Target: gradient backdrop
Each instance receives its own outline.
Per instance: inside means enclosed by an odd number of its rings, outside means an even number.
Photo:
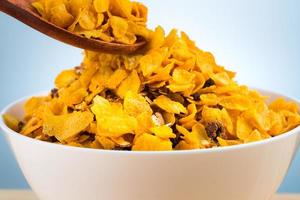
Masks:
[[[300,11],[300,1],[296,0],[205,0],[166,0],[162,1],[154,0],[143,0],[150,7],[149,24],[152,28],[159,23],[168,31],[173,27],[186,31],[197,43],[201,48],[213,52],[218,62],[230,69],[238,72],[237,79],[240,83],[281,92],[300,99]],[[12,18],[0,13],[0,106],[1,110],[8,103],[21,97],[41,91],[48,90],[53,87],[53,81],[57,73],[64,69],[78,65],[82,60],[81,50],[74,48],[51,39],[37,32],[18,22]],[[0,135],[0,188],[24,188],[28,187],[4,138]],[[300,192],[300,152],[293,163],[287,176],[281,187],[279,192]]]

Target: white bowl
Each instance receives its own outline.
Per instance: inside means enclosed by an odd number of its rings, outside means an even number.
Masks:
[[[34,191],[41,200],[186,200],[267,200],[275,193],[283,179],[296,152],[300,138],[300,127],[279,136],[270,139],[249,144],[220,148],[200,150],[165,152],[136,152],[112,151],[78,148],[48,143],[32,139],[21,135],[9,129],[1,120],[0,124],[22,170],[28,182]],[[8,113],[22,118],[23,113],[22,106],[26,99],[22,99],[7,106],[1,114]],[[275,93],[259,90],[264,94],[274,98],[281,96]],[[287,99],[296,100],[286,97]]]

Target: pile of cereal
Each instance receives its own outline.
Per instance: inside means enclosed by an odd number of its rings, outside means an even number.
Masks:
[[[262,140],[279,135],[292,129],[300,124],[300,117],[296,103],[278,99],[267,106],[265,96],[238,84],[234,80],[235,73],[231,72],[216,64],[213,55],[196,47],[195,43],[183,32],[179,35],[175,29],[166,36],[162,27],[158,27],[152,32],[148,48],[144,53],[133,55],[121,55],[100,53],[85,51],[85,57],[81,65],[72,69],[61,72],[55,80],[55,87],[48,96],[31,98],[24,106],[25,112],[24,120],[20,122],[11,116],[4,115],[6,123],[13,129],[24,135],[41,140],[66,145],[100,149],[146,151],[198,149],[234,145]],[[118,0],[108,2],[128,2]]]
[[[133,44],[137,42],[139,38],[149,39],[151,32],[146,26],[148,10],[143,4],[135,2],[131,2],[128,0],[37,0],[32,3],[32,5],[43,18],[58,26],[67,30],[86,37],[97,39],[108,42],[112,42],[126,44]]]

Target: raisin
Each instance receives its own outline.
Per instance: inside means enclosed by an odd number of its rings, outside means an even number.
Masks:
[[[21,131],[25,125],[25,123],[21,121],[18,123],[18,130]]]
[[[146,85],[145,86],[142,92],[145,93],[145,97],[146,95],[149,99],[153,101],[158,95],[159,97],[159,93],[152,91],[150,87]]]
[[[225,129],[223,125],[219,122],[208,122],[206,126],[205,127],[206,132],[209,138],[210,137],[213,141],[217,142],[217,138],[221,136],[225,135]]]
[[[171,138],[170,140],[172,143],[172,148],[175,148],[182,139],[183,141],[182,136],[182,135],[178,133],[176,133],[176,138]]]
[[[59,141],[57,139],[55,136],[51,136],[48,138],[48,142],[54,143]]]
[[[172,126],[171,127],[173,131],[173,134],[174,132],[176,136],[175,138],[171,138],[170,140],[172,143],[172,147],[175,148],[178,144],[179,142],[183,140],[182,137],[183,135],[178,132],[176,128],[176,123]]]
[[[123,151],[131,151],[132,147],[123,147],[117,146],[112,150]]]
[[[115,93],[113,90],[106,90],[105,93],[106,99],[110,101],[111,102],[118,102],[120,99]]]
[[[215,85],[215,81],[213,79],[209,78],[205,83],[203,87],[204,88],[210,87],[214,85]]]
[[[166,87],[164,86],[160,88],[159,89],[158,91],[160,94],[167,95],[172,92]]]
[[[197,112],[195,116],[195,118],[198,122],[199,121],[202,119],[202,113],[201,112]]]
[[[74,108],[69,106],[67,108],[68,113],[70,113],[74,112]]]
[[[192,96],[195,101],[200,101],[200,94],[196,93],[197,94],[193,94]]]
[[[135,136],[136,135],[130,134],[127,134],[123,135],[124,140],[128,142],[133,143]]]
[[[58,98],[59,97],[58,90],[57,88],[53,88],[51,91],[51,98]]]
[[[217,104],[216,107],[217,108],[220,110],[224,109],[223,108],[223,106],[219,104]]]

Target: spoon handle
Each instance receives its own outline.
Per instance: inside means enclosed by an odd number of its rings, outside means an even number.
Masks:
[[[7,0],[1,0],[0,3],[0,11],[1,11],[7,14],[12,16],[15,15],[16,15],[16,8],[15,3],[14,5],[11,1]]]
[[[36,30],[57,40],[65,43],[79,48],[86,49],[94,51],[100,51],[110,53],[115,53],[119,54],[123,53],[126,54],[135,52],[140,49],[146,45],[146,41],[142,41],[136,44],[132,45],[119,44],[115,43],[111,43],[95,39],[91,39],[78,35],[60,27],[53,24],[44,19],[35,12],[31,4],[35,0],[0,0],[0,11],[1,11],[13,17]]]
[[[49,31],[50,25],[33,11],[32,12],[30,3],[33,1],[31,0],[0,0],[0,11],[4,12],[5,13],[27,25],[41,32],[46,34],[51,35],[51,31]]]
[[[28,1],[20,0],[0,0],[0,11],[1,11],[9,15],[26,24],[30,26],[34,26],[32,20],[37,19],[35,20],[40,19],[28,8],[27,7],[29,3]]]

